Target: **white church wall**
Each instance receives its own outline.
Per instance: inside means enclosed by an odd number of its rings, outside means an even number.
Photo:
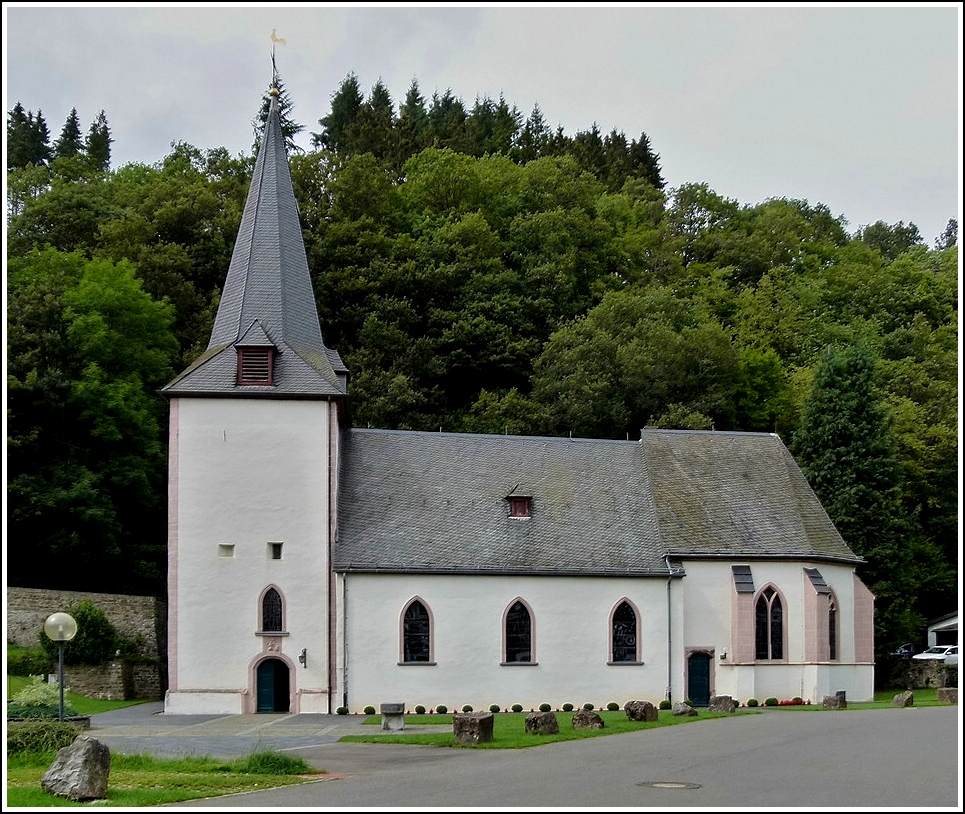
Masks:
[[[528,710],[546,702],[557,708],[564,703],[602,705],[636,699],[657,703],[664,698],[668,679],[666,578],[397,575],[351,575],[347,579],[342,645],[348,639],[347,655],[341,650],[339,658],[347,658],[347,705],[352,712],[387,702],[404,702],[409,710],[420,703],[428,709],[444,703],[450,711],[468,704],[480,712],[495,703],[506,709],[517,703]],[[417,595],[432,614],[434,664],[400,664],[401,615],[406,604]],[[535,664],[502,665],[504,612],[519,597],[532,609]],[[642,664],[608,664],[611,610],[625,597],[637,607]]]
[[[172,406],[172,516],[171,543],[172,629],[170,633],[170,687],[166,710],[180,712],[242,712],[254,703],[252,670],[272,639],[294,675],[297,698],[319,712],[316,693],[328,691],[327,579],[329,419],[328,401],[180,398]],[[261,591],[273,584],[283,596],[285,637],[259,637]],[[272,559],[269,543],[281,543],[281,559]],[[296,661],[303,647],[309,652],[306,668]]]
[[[782,699],[798,696],[819,703],[825,696],[845,689],[848,698],[857,701],[873,700],[874,664],[855,664],[854,569],[850,566],[808,561],[688,561],[684,563],[687,575],[681,584],[686,611],[683,616],[683,647],[689,650],[706,649],[714,656],[711,666],[711,694],[728,695],[743,701],[754,698],[762,702],[770,695]],[[781,662],[740,664],[734,660],[730,614],[733,585],[731,564],[750,564],[756,590],[771,583],[784,600],[785,659]],[[817,568],[833,592],[838,608],[838,657],[835,661],[816,664],[804,662],[805,591],[813,590],[804,572],[805,567]],[[722,660],[720,656],[726,647],[729,656]]]

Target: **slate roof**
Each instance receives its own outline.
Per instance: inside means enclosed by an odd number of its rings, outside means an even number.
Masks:
[[[278,110],[277,95],[272,95],[271,105],[215,322],[206,352],[160,392],[169,395],[345,396],[347,387],[347,371],[338,354],[323,343]],[[237,346],[273,344],[277,349],[273,387],[237,386]]]
[[[344,435],[334,567],[338,571],[376,572],[667,575],[666,557],[802,557],[859,562],[833,527],[779,437],[769,434],[704,432],[644,431],[640,441],[628,441],[438,433],[353,429]],[[509,518],[506,498],[511,494],[532,495],[532,516],[528,519]]]

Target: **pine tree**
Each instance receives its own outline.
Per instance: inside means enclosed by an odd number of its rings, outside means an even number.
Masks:
[[[396,125],[399,134],[398,145],[399,153],[396,164],[399,168],[410,157],[428,146],[428,134],[429,122],[424,98],[421,94],[417,80],[413,78],[404,100],[400,107]]]
[[[646,180],[658,190],[663,190],[665,186],[665,181],[662,175],[659,163],[659,155],[652,151],[650,141],[646,133],[642,132],[639,139],[632,142],[630,148],[630,156],[634,176]]]
[[[270,108],[272,86],[278,90],[278,104],[279,120],[289,154],[305,152],[294,142],[294,137],[305,129],[304,125],[295,121],[291,114],[293,106],[289,95],[280,76],[276,73],[273,81],[266,90],[258,114],[252,121],[254,136],[252,153],[257,156]]]
[[[39,110],[36,116],[30,111],[25,111],[22,105],[19,101],[8,113],[7,130],[7,170],[26,167],[30,164],[45,165],[49,163],[52,155],[49,142],[49,130]]]
[[[108,125],[105,112],[101,110],[90,126],[85,144],[85,150],[88,158],[94,168],[98,171],[107,171],[110,167],[110,145],[113,141]]]
[[[60,136],[53,145],[54,157],[59,158],[72,157],[84,151],[84,143],[81,133],[80,121],[75,106],[70,112],[63,126]]]
[[[950,219],[947,224],[943,232],[935,241],[935,249],[939,251],[957,246],[957,242],[958,224],[957,219]]]
[[[347,76],[332,97],[330,113],[317,121],[322,127],[321,133],[311,133],[313,146],[338,151],[343,145],[343,139],[346,130],[356,118],[363,102],[363,96],[361,92],[357,76],[352,71]]]
[[[910,611],[914,599],[908,538],[910,531],[900,512],[901,468],[888,414],[875,384],[875,357],[861,342],[842,348],[828,348],[822,353],[809,395],[804,402],[799,430],[793,435],[791,448],[810,484],[849,547],[866,561],[857,571],[876,597],[876,636],[883,647],[913,635],[915,622]]]

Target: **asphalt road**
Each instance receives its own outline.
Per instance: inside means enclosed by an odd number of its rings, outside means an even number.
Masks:
[[[497,750],[340,743],[336,739],[361,727],[347,716],[158,716],[140,723],[121,721],[115,713],[93,717],[91,732],[115,751],[178,754],[245,755],[255,746],[285,750],[328,772],[325,779],[303,785],[190,802],[169,807],[238,809],[251,808],[380,809],[531,808],[660,808],[819,809],[882,808],[962,811],[962,717],[958,706],[873,710],[763,710],[760,714],[691,722],[683,725],[515,750]]]

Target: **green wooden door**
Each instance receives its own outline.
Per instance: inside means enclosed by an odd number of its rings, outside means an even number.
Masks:
[[[258,665],[256,676],[257,684],[257,712],[261,713],[276,712],[288,712],[290,708],[289,685],[289,671],[287,665],[279,659],[267,659]]]
[[[706,653],[692,653],[688,659],[688,691],[687,696],[695,706],[708,706],[710,697],[710,664],[711,656]]]

